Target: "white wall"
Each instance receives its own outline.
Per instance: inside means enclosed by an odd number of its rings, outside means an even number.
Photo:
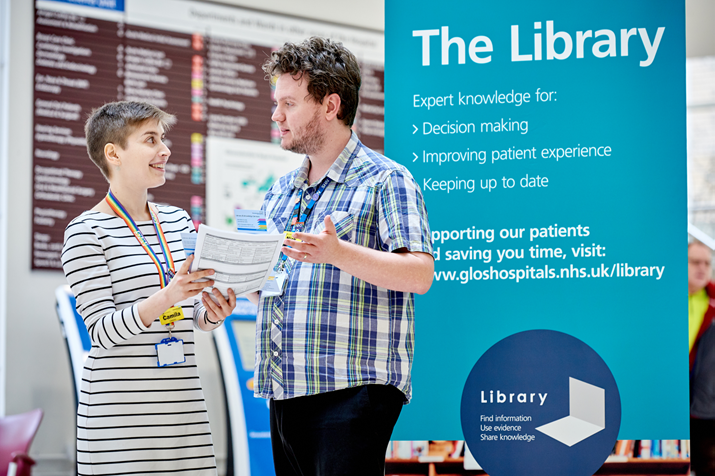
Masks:
[[[711,0],[686,0],[686,53],[687,57],[692,57],[715,56],[715,28],[713,24],[715,20],[715,1]]]
[[[6,265],[7,215],[7,188],[8,178],[7,165],[8,161],[7,146],[8,142],[7,127],[9,111],[8,107],[0,107],[0,303],[6,302],[6,281],[7,269]],[[6,105],[9,97],[8,83],[9,31],[10,17],[9,0],[0,0],[0,105]],[[6,340],[5,333],[6,307],[0,304],[0,416],[5,415],[5,394],[6,368],[4,346]]]
[[[31,272],[31,231],[32,167],[33,35],[33,2],[25,0],[10,0],[11,7],[9,104],[8,181],[8,232],[6,314],[6,376],[6,414],[16,414],[39,407],[45,410],[44,420],[32,448],[32,453],[42,465],[48,459],[59,460],[59,467],[71,465],[60,460],[68,460],[68,449],[73,446],[74,432],[74,408],[69,366],[54,307],[53,290],[66,281],[60,272]]]

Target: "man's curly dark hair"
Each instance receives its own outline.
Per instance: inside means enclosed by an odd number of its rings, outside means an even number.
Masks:
[[[308,92],[314,101],[321,104],[326,96],[334,93],[338,94],[341,100],[341,105],[337,118],[341,120],[348,126],[352,126],[355,118],[359,100],[358,95],[361,82],[360,71],[356,57],[339,42],[334,42],[329,39],[312,37],[299,44],[286,43],[279,49],[271,54],[262,67],[269,80],[273,77],[285,74],[289,74],[297,79],[302,78],[305,74],[308,81]]]

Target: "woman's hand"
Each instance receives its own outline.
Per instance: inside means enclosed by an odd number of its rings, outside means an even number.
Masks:
[[[230,287],[227,292],[229,299],[227,301],[219,290],[215,288],[212,291],[214,299],[205,291],[202,294],[202,301],[207,311],[205,322],[208,326],[213,326],[204,330],[209,330],[216,327],[232,313],[236,305],[236,297],[234,292]]]
[[[190,266],[193,261],[194,256],[190,255],[168,285],[145,300],[139,303],[138,307],[139,317],[145,326],[149,327],[153,321],[165,312],[166,310],[180,302],[199,294],[204,287],[209,287],[214,284],[214,280],[196,282],[197,279],[201,279],[214,274],[214,269],[207,269],[189,273]]]
[[[189,273],[190,267],[195,255],[190,255],[173,278],[167,287],[163,290],[166,294],[167,299],[170,303],[169,308],[180,302],[197,295],[206,287],[213,286],[214,281],[209,279],[205,281],[196,282],[196,280],[204,278],[214,274],[214,269],[209,269],[201,270]]]

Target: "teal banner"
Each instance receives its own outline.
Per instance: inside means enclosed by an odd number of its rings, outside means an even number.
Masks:
[[[385,155],[406,165],[422,188],[429,214],[435,251],[435,278],[430,292],[416,299],[416,338],[412,402],[404,410],[393,435],[394,440],[463,439],[459,408],[467,378],[480,357],[497,342],[522,331],[549,330],[573,336],[598,354],[612,374],[620,394],[621,416],[619,439],[688,439],[688,342],[687,309],[685,43],[684,2],[640,0],[592,2],[554,1],[416,1],[386,1],[385,122]],[[516,348],[514,358],[501,354],[503,372],[518,373],[526,355]],[[504,402],[503,414],[519,414],[521,401]],[[568,375],[590,385],[589,376]],[[568,379],[558,388],[569,389]]]

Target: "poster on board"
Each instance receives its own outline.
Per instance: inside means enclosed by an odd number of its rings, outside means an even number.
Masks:
[[[493,423],[473,432],[476,439],[523,434],[522,444],[550,441],[567,446],[542,426],[570,415],[581,391],[605,408],[605,421],[597,410],[594,425],[612,430],[611,439],[688,439],[688,344],[685,299],[687,276],[684,2],[629,1],[586,4],[555,0],[547,2],[409,2],[386,2],[385,154],[407,166],[422,188],[429,214],[435,253],[435,278],[430,292],[416,298],[416,336],[413,402],[404,409],[393,439],[463,439],[464,399],[473,417],[530,417],[520,432],[498,431]],[[576,354],[558,353],[573,344],[593,366],[589,371]],[[494,379],[478,372],[491,368]],[[574,448],[595,438],[583,437]],[[537,382],[555,381],[549,389]],[[485,356],[490,366],[477,364]]]

